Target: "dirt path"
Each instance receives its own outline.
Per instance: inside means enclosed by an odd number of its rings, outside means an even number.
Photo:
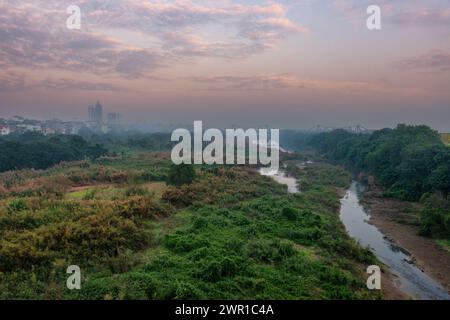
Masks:
[[[412,256],[417,266],[435,280],[441,284],[449,291],[450,289],[450,253],[443,249],[432,239],[423,237],[418,235],[418,227],[412,225],[398,222],[404,220],[408,220],[408,215],[404,213],[404,209],[411,205],[407,202],[383,198],[379,190],[371,190],[366,192],[363,198],[363,204],[369,208],[371,216],[370,222],[380,229],[388,238],[401,247],[407,250]]]
[[[70,193],[82,191],[94,188],[106,188],[114,185],[112,184],[91,184],[89,185],[85,185],[81,186],[73,187],[68,190],[68,193]]]

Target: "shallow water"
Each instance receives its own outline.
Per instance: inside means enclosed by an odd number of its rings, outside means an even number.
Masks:
[[[340,217],[347,230],[348,234],[358,241],[364,247],[369,247],[378,258],[381,261],[389,267],[394,274],[398,276],[401,290],[416,299],[441,299],[450,300],[450,296],[443,287],[414,265],[411,261],[411,256],[404,250],[394,245],[386,239],[382,232],[368,222],[370,216],[359,203],[359,195],[363,190],[363,186],[354,181],[351,186],[347,191],[345,196],[341,200],[341,204]]]
[[[300,191],[296,179],[286,174],[286,172],[280,169],[276,170],[273,170],[269,168],[260,168],[259,171],[261,175],[268,176],[275,180],[276,181],[281,184],[287,185],[289,194],[290,193],[299,193]]]

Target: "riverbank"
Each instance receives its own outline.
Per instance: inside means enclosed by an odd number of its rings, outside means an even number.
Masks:
[[[399,288],[400,285],[398,277],[386,266],[384,265],[382,269],[382,274],[385,280],[382,283],[382,287],[384,300],[409,300],[412,298],[404,292]]]
[[[402,291],[399,287],[399,280],[397,276],[391,271],[389,267],[383,264],[381,268],[384,280],[382,285],[383,297],[386,300],[408,300],[412,298]],[[344,198],[348,190],[344,188],[336,188],[340,199]],[[366,276],[365,270],[362,271],[362,276]]]
[[[339,207],[336,209],[340,216],[341,223],[345,226],[346,225],[342,220],[342,211],[349,194],[350,190],[349,185],[351,178],[350,174],[346,170],[340,171],[337,167],[323,164],[321,165],[317,164],[309,167],[296,165],[288,167],[289,172],[299,179],[299,185],[307,190],[313,187],[324,183],[332,186],[341,202]],[[401,281],[398,276],[394,274],[388,265],[382,264],[381,267],[383,276],[382,277],[382,298],[386,300],[408,300],[412,298],[400,288]],[[366,269],[368,265],[362,264],[358,267],[361,279],[367,279]],[[353,204],[359,203],[358,199],[354,199]],[[379,239],[382,243],[383,241],[381,233]],[[374,227],[366,223],[370,228]],[[356,193],[353,194],[356,198]]]
[[[405,223],[409,218],[405,211],[412,205],[408,202],[392,199],[382,197],[382,192],[378,187],[372,186],[363,195],[362,202],[370,211],[370,222],[384,233],[394,244],[407,251],[412,257],[411,261],[420,269],[442,285],[448,292],[450,289],[450,253],[437,244],[435,240],[418,235],[418,227],[414,225]]]

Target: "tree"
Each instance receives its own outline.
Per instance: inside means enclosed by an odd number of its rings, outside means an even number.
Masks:
[[[179,186],[185,184],[191,184],[195,178],[196,175],[194,167],[191,165],[186,164],[174,165],[174,164],[170,167],[169,171],[167,181],[169,184]]]
[[[95,159],[107,153],[107,151],[101,144],[92,144],[85,140],[79,136],[62,135],[46,136],[34,134],[24,134],[22,135],[4,137],[0,138],[0,172],[4,171],[27,168],[44,169],[64,161],[68,161],[81,160],[87,157]]]

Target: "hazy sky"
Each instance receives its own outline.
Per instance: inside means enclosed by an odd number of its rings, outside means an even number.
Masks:
[[[450,0],[336,0],[332,1],[310,0],[257,1],[253,0],[190,0],[168,1],[126,0],[122,1],[88,0],[40,0],[33,1],[0,0],[0,116],[23,115],[44,118],[86,119],[88,105],[99,99],[108,111],[123,113],[125,120],[174,123],[202,120],[209,126],[258,126],[267,124],[281,128],[308,128],[317,125],[342,126],[360,124],[370,128],[392,126],[398,123],[424,123],[443,131],[450,131]],[[366,9],[372,3],[382,8],[382,31],[369,31],[366,27]],[[81,30],[70,30],[66,27],[67,7],[76,3],[81,9]]]

